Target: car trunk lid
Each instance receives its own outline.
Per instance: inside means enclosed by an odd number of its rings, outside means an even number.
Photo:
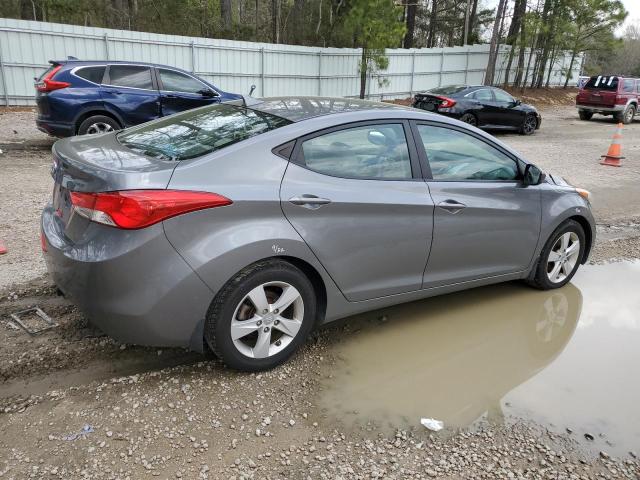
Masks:
[[[115,133],[111,134],[73,137],[57,141],[52,148],[53,163],[51,172],[54,180],[52,199],[55,214],[63,224],[66,236],[73,242],[80,241],[90,223],[88,219],[74,214],[71,198],[71,192],[105,192],[138,189],[166,189],[172,174],[178,162],[165,159],[154,158],[134,152],[119,143]]]

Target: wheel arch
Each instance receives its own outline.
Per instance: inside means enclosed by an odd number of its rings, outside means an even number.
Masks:
[[[584,250],[583,255],[580,261],[581,264],[585,264],[589,256],[592,247],[593,239],[593,235],[591,225],[587,219],[583,216],[579,215],[575,215],[565,219],[563,223],[569,220],[575,221],[581,225],[583,229],[585,236],[586,245]]]
[[[80,126],[86,119],[92,116],[99,115],[105,116],[110,118],[117,122],[121,127],[124,127],[124,123],[117,115],[110,111],[102,108],[96,109],[90,109],[83,112],[78,116],[74,122],[74,128],[75,134],[77,134]]]

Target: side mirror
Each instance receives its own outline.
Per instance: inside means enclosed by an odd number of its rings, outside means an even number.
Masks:
[[[520,101],[522,100],[516,99],[514,101],[515,106],[520,106],[522,102]]]
[[[214,97],[218,95],[213,91],[211,89],[205,88],[197,92],[200,94],[204,97]]]
[[[372,130],[368,132],[368,141],[373,144],[375,145],[386,146],[387,144],[387,137],[381,132],[376,130]]]
[[[255,83],[254,85],[253,83],[250,88],[249,96],[252,96],[254,91],[255,91],[256,87]]]
[[[527,164],[524,169],[523,182],[524,186],[537,185],[541,184],[544,180],[546,176],[538,167],[532,164]]]

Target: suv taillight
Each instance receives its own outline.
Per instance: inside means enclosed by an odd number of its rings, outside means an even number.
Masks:
[[[71,84],[67,82],[57,81],[53,80],[53,78],[58,72],[61,68],[61,65],[58,65],[51,70],[39,81],[35,85],[36,89],[40,92],[49,92],[69,87]]]
[[[71,192],[71,201],[75,213],[97,223],[124,229],[138,229],[147,227],[172,217],[199,210],[229,205],[233,202],[225,197],[214,193],[173,190],[127,190],[121,191],[95,193]]]

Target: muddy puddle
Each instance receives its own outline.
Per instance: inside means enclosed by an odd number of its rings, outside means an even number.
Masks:
[[[445,421],[445,431],[476,426],[483,422],[510,423],[522,418],[532,420],[558,432],[571,431],[571,436],[591,449],[622,455],[631,450],[640,451],[640,262],[621,263],[582,267],[572,283],[558,290],[543,292],[515,283],[486,287],[390,308],[354,317],[345,323],[347,331],[333,347],[339,360],[323,391],[320,403],[330,417],[355,425],[371,422],[383,428],[420,426],[422,416]]]

